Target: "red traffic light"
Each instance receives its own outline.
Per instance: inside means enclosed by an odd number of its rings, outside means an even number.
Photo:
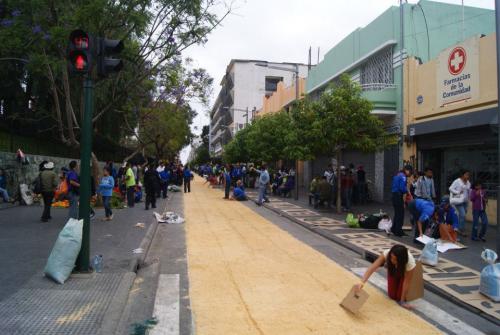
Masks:
[[[89,69],[89,61],[86,53],[87,52],[75,50],[77,51],[72,51],[69,56],[69,58],[70,64],[74,72],[79,73],[85,73],[90,70]]]
[[[69,37],[69,42],[67,50],[67,56],[69,61],[68,68],[70,73],[78,75],[85,74],[90,74],[92,70],[92,56],[96,51],[95,47],[94,39],[88,34],[84,31],[80,29],[77,29],[72,31]]]
[[[86,67],[86,60],[84,56],[82,55],[77,55],[75,61],[75,68],[80,71],[84,71]]]

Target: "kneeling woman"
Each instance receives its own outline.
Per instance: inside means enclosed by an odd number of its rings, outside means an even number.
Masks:
[[[390,298],[397,301],[402,306],[406,308],[411,308],[411,306],[406,303],[406,297],[416,263],[414,258],[406,247],[402,245],[395,245],[390,249],[385,250],[367,270],[362,279],[362,283],[357,285],[357,289],[360,290],[368,280],[373,273],[380,267],[384,265],[387,269],[388,290],[388,294]]]

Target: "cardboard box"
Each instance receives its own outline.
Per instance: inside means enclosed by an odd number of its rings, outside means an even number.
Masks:
[[[406,298],[407,301],[412,301],[423,297],[424,295],[424,290],[423,269],[421,261],[417,261],[413,273],[412,280],[411,280]]]
[[[340,304],[343,307],[353,313],[356,314],[367,300],[369,296],[364,290],[360,290],[357,294],[355,291],[355,286],[353,286],[350,291]]]

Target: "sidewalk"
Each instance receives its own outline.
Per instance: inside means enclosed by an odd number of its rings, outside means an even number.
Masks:
[[[479,293],[479,273],[485,265],[480,256],[481,251],[485,248],[494,248],[494,230],[490,229],[487,236],[488,243],[466,240],[462,242],[467,245],[467,249],[449,251],[443,254],[439,253],[439,264],[435,267],[424,266],[424,279],[426,283],[426,287],[466,307],[479,313],[500,325],[500,303],[495,303]],[[298,202],[292,198],[270,197],[271,202],[264,206],[325,237],[359,253],[366,258],[372,260],[380,254],[382,250],[389,248],[396,243],[405,244],[417,258],[420,254],[422,246],[413,243],[413,235],[401,238],[389,236],[382,232],[376,230],[354,229],[348,228],[345,222],[346,213],[339,215],[331,209],[321,209],[317,210],[308,205],[308,196],[301,193]],[[356,214],[361,213],[377,213],[380,209],[392,215],[393,211],[391,207],[383,204],[372,203],[365,206],[354,207],[352,212]],[[257,190],[250,189],[247,193],[252,198],[257,198]],[[406,212],[406,226],[409,226],[409,214]],[[470,230],[470,222],[466,225]]]
[[[96,209],[96,216],[91,222],[91,258],[96,254],[102,254],[104,259],[103,272],[90,275],[78,276],[72,275],[64,285],[59,285],[43,276],[43,269],[59,232],[66,222],[68,209],[53,209],[51,223],[39,222],[42,206],[21,206],[0,211],[0,253],[2,260],[2,271],[0,277],[0,334],[98,334],[101,329],[123,306],[127,298],[135,273],[131,272],[130,265],[133,255],[132,250],[138,248],[153,221],[152,211],[145,212],[141,202],[132,209],[114,210],[114,221],[104,222],[100,220],[104,215],[103,209]],[[145,223],[145,228],[133,227],[138,222]],[[165,206],[164,201],[159,201],[159,209]]]

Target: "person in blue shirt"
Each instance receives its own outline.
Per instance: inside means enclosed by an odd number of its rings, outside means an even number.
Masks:
[[[183,170],[183,175],[184,189],[184,193],[190,192],[190,183],[194,176],[193,175],[188,165],[186,165]]]
[[[4,202],[9,202],[10,200],[8,193],[6,189],[6,178],[5,173],[3,169],[0,169],[0,196],[3,198]]]
[[[224,199],[229,199],[230,190],[231,184],[231,177],[229,164],[225,169],[223,174],[223,178],[225,187],[225,194]]]
[[[259,170],[254,168],[253,170],[255,171],[259,174],[258,189],[259,187],[258,199],[256,203],[259,207],[260,206],[265,202],[269,202],[269,200],[266,194],[267,188],[268,183],[269,184],[270,180],[270,176],[268,171],[266,165],[262,165],[261,169]]]
[[[232,199],[239,201],[246,201],[247,199],[244,188],[243,183],[240,179],[236,183],[236,187],[234,188],[233,193]]]
[[[160,178],[160,186],[161,190],[162,198],[165,199],[167,198],[168,188],[171,176],[170,171],[169,169],[165,167],[159,174]]]
[[[99,186],[99,191],[101,195],[103,200],[103,204],[105,211],[105,217],[104,221],[110,221],[113,219],[113,215],[110,202],[111,200],[113,189],[115,184],[113,176],[110,176],[112,172],[110,166],[105,166],[103,172],[103,176],[101,179]]]
[[[425,199],[418,198],[413,200],[408,204],[408,208],[413,218],[414,232],[414,238],[422,237],[427,225],[430,221],[434,215],[435,207],[433,202]]]
[[[406,235],[402,229],[404,221],[404,197],[408,194],[407,183],[407,177],[411,175],[413,170],[411,166],[407,165],[399,172],[393,177],[391,190],[392,192],[392,203],[394,208],[393,225],[391,229],[392,233],[396,236],[402,237]]]

